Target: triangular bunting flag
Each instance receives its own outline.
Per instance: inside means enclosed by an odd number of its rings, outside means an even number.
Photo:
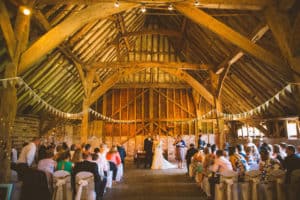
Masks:
[[[275,95],[275,98],[279,101],[280,101],[279,93]]]
[[[269,107],[269,101],[268,101],[265,103],[266,107]]]
[[[288,84],[285,89],[289,92],[292,93],[292,88],[291,84]]]

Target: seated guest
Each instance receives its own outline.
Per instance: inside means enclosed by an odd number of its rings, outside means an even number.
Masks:
[[[39,161],[38,164],[37,168],[40,170],[53,174],[55,170],[57,164],[56,161],[53,160],[54,153],[50,150],[46,151],[46,153],[45,158]]]
[[[244,157],[237,153],[235,147],[229,147],[229,160],[231,163],[232,167],[234,171],[238,172],[239,177],[244,176],[244,173],[248,170],[248,166],[247,162]]]
[[[82,155],[83,161],[79,162],[76,163],[72,172],[72,177],[71,175],[72,181],[72,185],[75,190],[75,180],[76,174],[83,171],[90,172],[94,175],[94,180],[96,196],[97,200],[100,200],[103,196],[105,188],[105,184],[107,183],[102,182],[99,174],[98,167],[96,163],[92,162],[92,158],[90,154],[83,153]]]
[[[211,169],[213,172],[217,172],[222,173],[228,170],[233,170],[232,166],[230,161],[224,157],[223,150],[217,150],[216,155],[216,160],[215,158],[214,163]]]
[[[45,145],[43,144],[41,145],[40,145],[38,149],[37,160],[39,161],[47,157],[46,155],[47,153],[47,149]]]
[[[219,177],[217,174],[225,172],[229,170],[233,170],[232,166],[229,160],[224,157],[224,155],[223,150],[217,150],[216,154],[216,158],[215,158],[213,166],[211,167],[211,171],[215,172],[214,173],[214,175],[209,178],[210,187],[211,193],[212,198],[214,199],[215,193],[215,184],[219,182]]]
[[[214,161],[215,155],[211,154],[211,148],[207,147],[205,147],[204,150],[204,154],[203,167],[203,171],[206,172],[207,172],[209,167],[212,165]]]
[[[188,149],[185,157],[187,165],[187,172],[189,175],[189,168],[191,163],[191,159],[198,151],[195,147],[195,146],[192,142],[190,145],[190,148]]]
[[[66,171],[70,173],[72,172],[73,163],[70,160],[70,156],[71,156],[69,151],[64,151],[66,152],[62,153],[57,164],[57,170],[62,170]]]
[[[70,148],[70,159],[72,159],[75,151],[76,149],[76,145],[74,144],[72,144]]]
[[[281,151],[280,145],[276,144],[274,144],[273,147],[273,151],[272,158],[276,159],[280,161],[281,165],[283,165],[283,162],[284,158]]]
[[[299,156],[296,154],[295,153],[296,150],[294,146],[292,145],[288,145],[286,149],[287,157],[284,159],[283,164],[284,169],[286,169],[286,183],[290,183],[291,177],[292,170],[293,171],[297,169],[300,169],[300,156]]]
[[[81,149],[76,149],[75,151],[72,159],[71,162],[75,164],[75,163],[83,161],[82,160],[82,153]]]
[[[91,145],[89,144],[85,144],[83,151],[83,153],[87,154],[91,154],[92,153],[91,150]]]
[[[285,158],[287,156],[286,149],[288,145],[284,142],[280,142],[279,144],[281,148],[281,152],[283,157]]]
[[[270,181],[269,177],[271,172],[274,170],[280,169],[281,167],[280,162],[276,159],[270,157],[270,149],[267,147],[269,146],[263,146],[260,148],[260,152],[261,160],[259,164],[259,169],[261,172],[261,181],[266,182]]]
[[[246,160],[246,154],[244,150],[244,146],[242,144],[238,144],[236,147],[238,151],[238,154],[242,155]]]
[[[117,152],[117,147],[114,145],[113,145],[109,152],[106,154],[106,158],[109,162],[110,166],[110,170],[113,171],[113,181],[115,181],[116,180],[117,170],[118,165],[122,164],[121,163],[121,159],[118,151]]]
[[[251,166],[255,164],[256,163],[255,160],[253,153],[252,148],[251,146],[247,146],[245,150],[246,154],[246,160],[249,166]]]

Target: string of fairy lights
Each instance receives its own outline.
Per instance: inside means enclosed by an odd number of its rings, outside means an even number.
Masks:
[[[287,85],[266,101],[258,106],[248,111],[240,113],[234,114],[219,112],[215,109],[213,109],[206,113],[196,118],[179,120],[174,119],[173,121],[169,121],[175,124],[178,123],[190,123],[207,119],[214,117],[222,118],[226,120],[238,120],[242,119],[247,118],[256,114],[258,114],[266,110],[269,106],[277,101],[279,102],[282,96],[286,95],[287,92],[292,94],[293,90],[293,86],[300,85],[299,83],[289,83]],[[13,86],[17,84],[23,87],[26,92],[28,92],[30,98],[32,98],[36,103],[41,104],[42,108],[55,115],[59,117],[64,118],[78,120],[82,119],[84,112],[73,113],[65,112],[51,105],[36,93],[22,78],[18,77],[14,77],[12,78],[0,79],[3,87],[7,89],[8,85]],[[114,123],[125,123],[129,124],[131,123],[135,123],[139,120],[128,120],[114,119],[110,117],[104,115],[96,111],[89,107],[88,112],[95,117],[107,122]]]

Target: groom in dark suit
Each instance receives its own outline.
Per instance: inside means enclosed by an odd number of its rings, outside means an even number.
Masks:
[[[144,151],[146,152],[145,163],[145,167],[146,169],[149,165],[150,169],[152,164],[153,151],[152,153],[153,144],[153,140],[150,134],[149,134],[147,138],[145,138],[144,143]]]

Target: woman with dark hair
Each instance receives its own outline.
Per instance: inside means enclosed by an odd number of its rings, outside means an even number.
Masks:
[[[249,167],[248,166],[247,162],[243,156],[237,153],[236,148],[231,146],[229,148],[229,161],[231,162],[233,170],[238,172],[239,177],[243,176],[245,172],[246,171],[247,171]]]
[[[64,151],[66,152],[62,153],[60,159],[57,164],[57,170],[62,170],[66,171],[70,173],[72,172],[73,163],[70,160],[70,152],[68,151]]]

